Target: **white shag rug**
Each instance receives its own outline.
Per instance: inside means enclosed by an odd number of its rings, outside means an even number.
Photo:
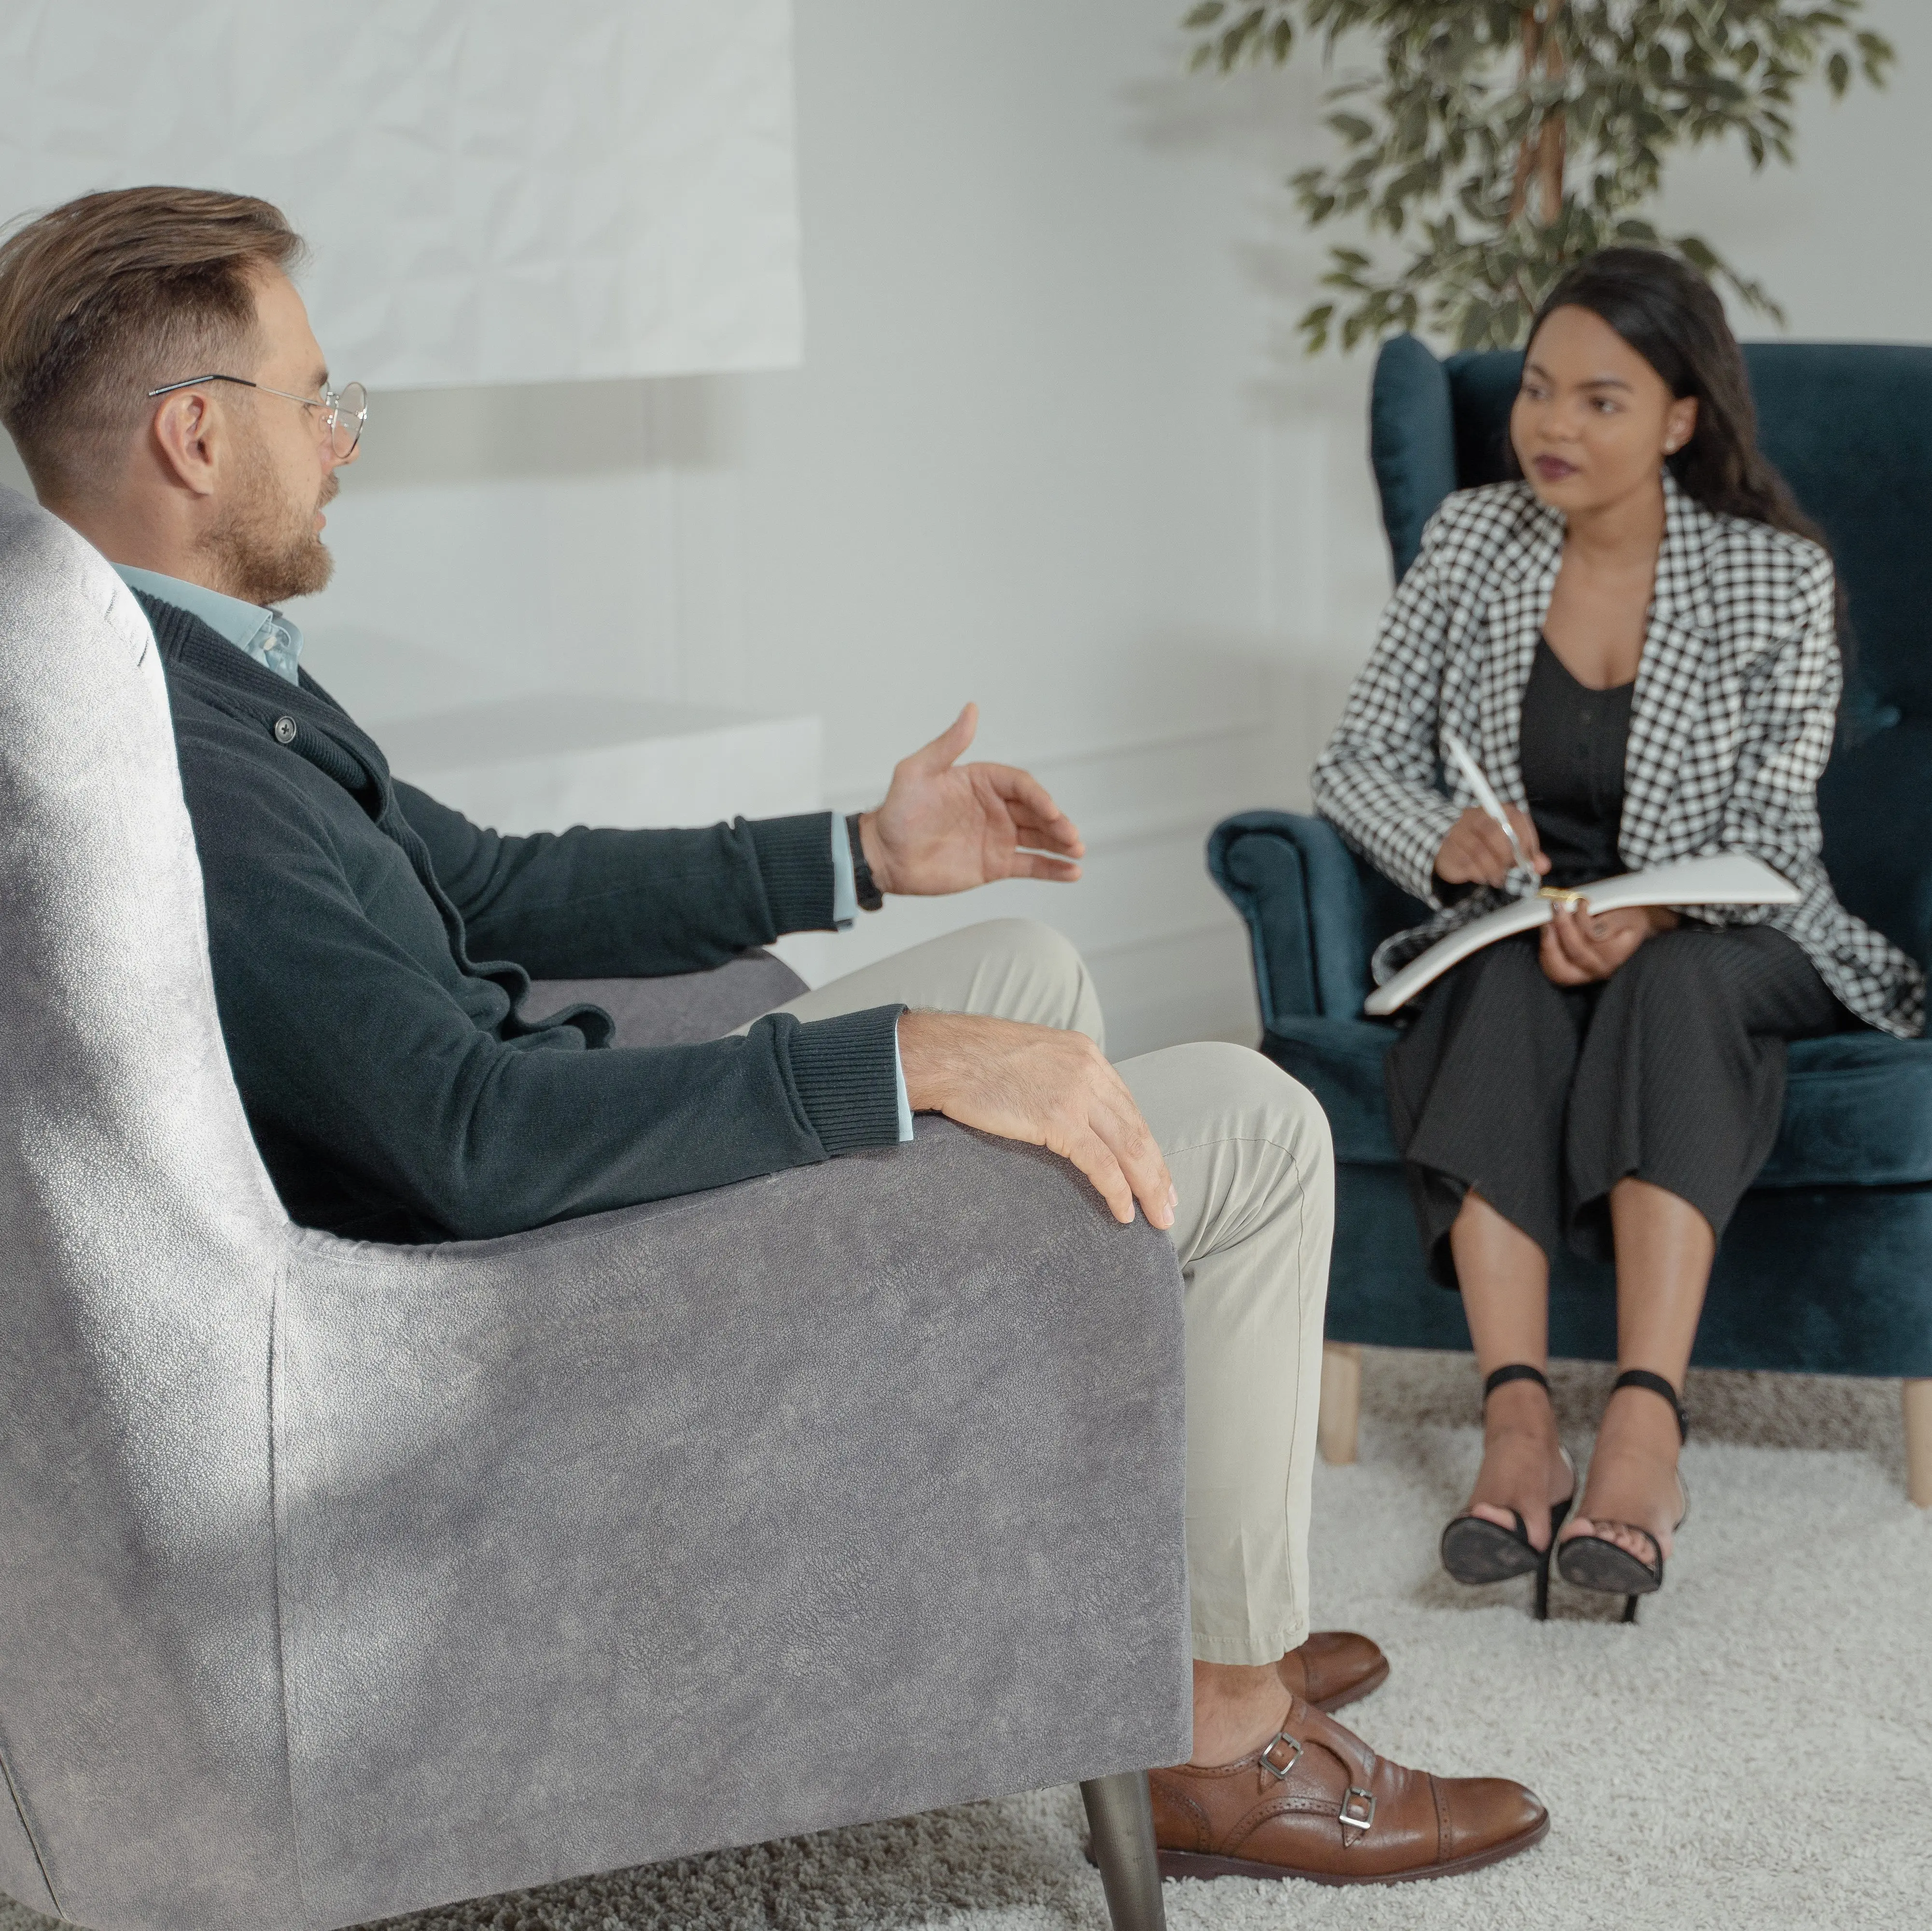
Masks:
[[[1447,1773],[1512,1773],[1534,1785],[1552,1808],[1553,1830],[1539,1849],[1472,1875],[1422,1884],[1342,1889],[1234,1880],[1166,1887],[1174,1931],[1259,1931],[1259,1928],[1725,1931],[1774,1924],[1877,1930],[1932,1926],[1932,1516],[1906,1502],[1897,1384],[1714,1373],[1693,1374],[1687,1395],[1694,1432],[1684,1462],[1694,1507],[1662,1592],[1633,1629],[1616,1623],[1619,1603],[1553,1584],[1551,1622],[1529,1620],[1528,1581],[1466,1591],[1437,1568],[1436,1536],[1465,1496],[1480,1450],[1476,1377],[1468,1356],[1366,1351],[1361,1460],[1316,1475],[1314,1563],[1318,1620],[1372,1635],[1393,1659],[1391,1680],[1343,1717],[1386,1755]],[[1099,1879],[1082,1860],[1080,1803],[1070,1788],[588,1879],[396,1920],[402,1931],[1106,1931]],[[1565,1364],[1553,1374],[1567,1440],[1582,1461],[1612,1371]],[[52,1931],[47,1920],[0,1899],[0,1931]]]

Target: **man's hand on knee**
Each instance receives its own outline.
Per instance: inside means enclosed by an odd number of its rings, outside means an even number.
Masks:
[[[882,892],[919,895],[951,893],[1006,878],[1028,878],[1066,883],[1078,879],[1084,847],[1076,827],[1036,779],[1022,770],[989,763],[958,764],[976,731],[977,706],[968,704],[948,731],[897,764],[886,800],[876,810],[861,814],[860,830],[868,866]]]
[[[1164,1230],[1173,1225],[1176,1194],[1164,1159],[1128,1088],[1096,1046],[1082,1034],[988,1017],[908,1011],[899,1020],[898,1044],[910,1104],[915,1111],[936,1111],[967,1125],[1004,1137],[1046,1147],[1071,1161],[1101,1193],[1118,1221],[1131,1222],[1137,1198],[1151,1224]]]

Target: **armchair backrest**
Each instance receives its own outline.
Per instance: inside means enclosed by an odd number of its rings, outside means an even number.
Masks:
[[[1843,902],[1924,962],[1932,962],[1932,639],[1927,618],[1932,581],[1932,347],[1851,344],[1750,343],[1743,351],[1759,414],[1761,445],[1831,543],[1847,596],[1852,662],[1840,749],[1820,791],[1827,866]],[[1520,382],[1520,352],[1469,352],[1439,360],[1414,336],[1401,336],[1384,344],[1376,370],[1371,406],[1371,452],[1397,581],[1413,561],[1426,519],[1450,491],[1502,479],[1509,409]]]
[[[235,1923],[234,1898],[296,1895],[280,1680],[269,1448],[272,1308],[292,1233],[255,1151],[228,1067],[213,1001],[199,866],[179,781],[162,668],[146,619],[106,563],[68,527],[12,492],[0,491],[0,898],[7,994],[0,1002],[0,1619],[9,1634],[0,1651],[0,1888],[45,1911],[110,1927],[156,1899],[158,1920]]]

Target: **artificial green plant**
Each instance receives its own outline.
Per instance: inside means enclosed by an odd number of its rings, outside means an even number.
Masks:
[[[1310,350],[1424,326],[1465,348],[1519,345],[1538,305],[1567,266],[1604,245],[1635,242],[1674,248],[1760,313],[1784,320],[1772,297],[1694,234],[1663,235],[1642,211],[1658,194],[1672,149],[1735,138],[1756,170],[1772,158],[1792,163],[1796,90],[1820,71],[1834,98],[1858,77],[1882,87],[1894,54],[1886,40],[1858,24],[1864,0],[1786,5],[1772,0],[1199,0],[1184,23],[1196,36],[1194,65],[1226,72],[1251,62],[1286,64],[1304,41],[1317,42],[1332,68],[1359,50],[1379,53],[1378,71],[1340,71],[1328,93],[1328,124],[1346,149],[1342,162],[1302,170],[1292,185],[1311,227],[1353,215],[1395,245],[1393,263],[1354,248],[1334,246],[1322,284],[1336,296],[1310,308],[1299,324]]]

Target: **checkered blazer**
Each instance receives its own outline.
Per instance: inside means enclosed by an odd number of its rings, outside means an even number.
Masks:
[[[1756,856],[1798,888],[1802,898],[1786,908],[1705,908],[1691,915],[1711,924],[1766,922],[1790,934],[1846,1008],[1875,1026],[1906,1038],[1924,1031],[1926,981],[1917,964],[1839,905],[1822,866],[1816,788],[1832,749],[1841,684],[1832,561],[1816,545],[1758,522],[1711,513],[1684,494],[1666,473],[1666,519],[1649,623],[1634,697],[1619,848],[1632,869],[1726,851]],[[1518,746],[1522,700],[1562,555],[1564,521],[1521,482],[1453,494],[1430,521],[1418,557],[1384,614],[1377,645],[1313,773],[1316,808],[1359,852],[1407,891],[1437,908],[1434,919],[1387,941],[1373,962],[1378,983],[1447,932],[1536,887],[1532,875],[1518,867],[1501,890],[1481,890],[1445,909],[1433,891],[1433,860],[1451,826],[1474,800],[1440,747],[1445,730],[1471,746],[1502,798],[1524,806]]]

